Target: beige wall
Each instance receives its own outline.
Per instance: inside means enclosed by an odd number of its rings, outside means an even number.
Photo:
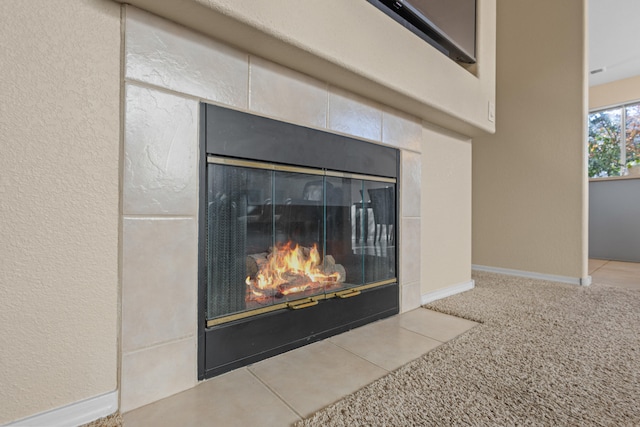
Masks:
[[[585,143],[587,99],[585,56],[586,2],[581,0],[562,1],[544,0],[535,2],[517,1],[499,2],[497,12],[497,129],[495,135],[479,137],[473,142],[473,264],[578,278],[587,276],[586,147]]]
[[[495,125],[488,118],[488,103],[495,100],[495,0],[478,0],[478,63],[473,73],[451,61],[435,49],[399,25],[366,1],[346,1],[340,0],[318,1],[280,0],[267,1],[241,0],[131,0],[130,3],[205,33],[255,55],[268,59],[373,100],[396,108],[444,127],[469,135],[494,131]]]
[[[422,161],[423,171],[421,204],[423,216],[422,220],[423,224],[421,236],[422,246],[421,260],[422,266],[421,292],[423,295],[446,287],[468,283],[471,279],[471,179],[472,145],[469,139],[426,124],[423,131],[423,142]]]
[[[0,424],[113,391],[118,387],[119,269],[118,261],[119,217],[125,234],[135,218],[127,218],[127,197],[119,208],[120,150],[120,83],[120,8],[109,0],[56,0],[29,2],[6,0],[0,2],[0,38],[3,48],[0,63],[1,128],[4,144],[0,164],[1,219],[3,268],[0,272],[2,308],[0,395]],[[495,0],[480,0],[478,65],[470,71],[454,64],[365,2],[305,2],[278,0],[278,8],[270,2],[188,0],[143,1],[135,1],[254,55],[254,69],[280,70],[270,78],[290,80],[296,89],[314,88],[321,82],[329,116],[324,127],[404,149],[402,185],[410,196],[402,199],[402,249],[417,259],[406,257],[401,268],[403,308],[417,303],[420,293],[469,279],[470,232],[463,232],[469,224],[469,146],[466,139],[421,123],[422,118],[468,135],[494,131],[487,115],[487,104],[495,99]],[[156,84],[167,97],[166,87],[193,102],[200,98],[237,106],[234,102],[216,97],[225,93],[225,82],[211,95],[140,78],[124,75],[152,93]],[[354,111],[375,112],[380,135],[360,134],[358,128],[342,128],[338,105],[344,104],[348,115]],[[446,222],[444,227],[453,232],[454,240],[437,233],[438,222],[422,228],[420,197],[433,197],[460,213],[450,217],[428,205],[427,214]],[[438,255],[439,269],[423,277],[421,250]],[[438,178],[460,196],[456,199],[444,188],[423,184]],[[449,161],[455,160],[465,171],[451,178]],[[198,91],[206,87],[209,74],[204,72],[194,84]],[[433,149],[437,156],[429,158],[429,167],[422,165],[424,149]],[[177,331],[174,343],[196,348]],[[157,366],[140,356],[139,363],[152,373]],[[167,371],[174,370],[176,358],[166,352]],[[149,344],[130,341],[131,355]],[[266,112],[257,108],[258,113],[279,116],[278,105]],[[225,53],[233,49],[204,41]],[[140,388],[156,386],[130,378]],[[186,72],[179,72],[179,83],[190,79]],[[196,53],[196,61],[205,62],[211,58]],[[159,61],[165,71],[173,66],[166,61]],[[130,240],[123,239],[123,251],[127,251]],[[190,356],[179,348],[179,358]]]
[[[595,86],[589,87],[589,109],[591,110],[624,103],[632,102],[640,100],[640,76],[636,76],[629,78]]]
[[[2,268],[0,272],[0,424],[112,391],[117,388],[118,316],[118,254],[119,60],[120,38],[119,5],[108,1],[96,0],[75,1],[59,0],[22,1],[4,0],[0,2],[0,78],[2,154],[0,158],[0,219]]]

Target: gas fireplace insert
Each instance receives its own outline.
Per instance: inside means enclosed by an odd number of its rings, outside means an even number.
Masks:
[[[399,308],[397,273],[397,223],[399,155],[397,150],[363,141],[207,104],[201,104],[200,226],[199,261],[199,378],[207,378],[397,313]]]

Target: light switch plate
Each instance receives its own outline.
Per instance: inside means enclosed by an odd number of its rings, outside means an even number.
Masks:
[[[488,104],[488,120],[493,123],[494,121],[495,123],[495,104],[493,101],[489,101]]]

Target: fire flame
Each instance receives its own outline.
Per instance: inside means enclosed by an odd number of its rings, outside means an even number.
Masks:
[[[248,300],[260,300],[265,298],[274,297],[278,298],[287,295],[322,288],[329,284],[336,284],[340,278],[340,274],[336,272],[325,274],[322,269],[322,261],[316,244],[311,248],[301,248],[298,244],[288,243],[275,247],[267,258],[267,262],[260,266],[255,278],[247,277],[246,282],[248,286]]]

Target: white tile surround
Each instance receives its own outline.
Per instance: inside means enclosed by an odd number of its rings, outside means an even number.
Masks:
[[[128,5],[125,21],[124,114],[124,151],[122,217],[122,330],[121,411],[125,412],[195,386],[197,382],[197,218],[199,101],[203,101],[314,128],[328,130],[401,149],[400,206],[400,272],[401,312],[420,306],[421,148],[423,144],[423,127],[420,120],[265,60],[245,53]]]

